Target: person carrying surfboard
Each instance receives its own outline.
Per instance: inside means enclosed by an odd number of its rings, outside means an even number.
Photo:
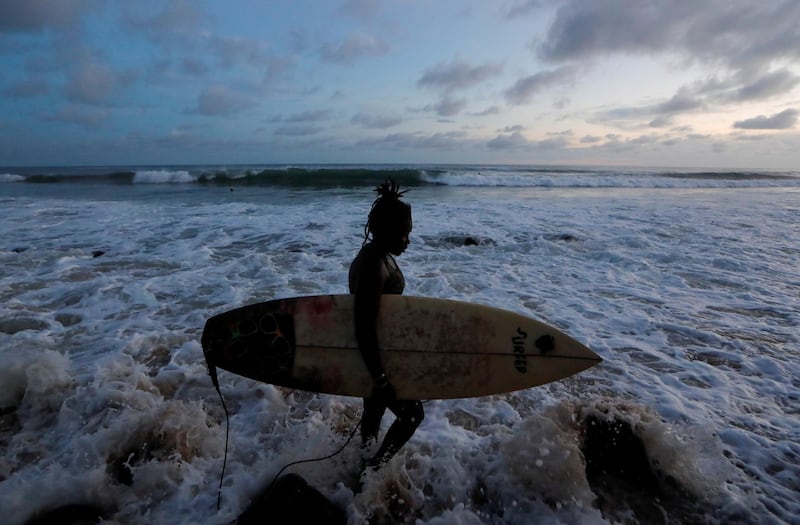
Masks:
[[[403,193],[391,178],[375,189],[378,195],[372,205],[365,228],[365,239],[359,252],[351,264],[349,271],[349,290],[354,296],[354,325],[357,342],[367,368],[373,380],[372,395],[365,398],[361,426],[362,447],[367,447],[372,440],[377,441],[381,420],[387,408],[396,416],[376,454],[366,462],[366,467],[376,469],[390,460],[412,436],[424,417],[423,405],[419,400],[397,400],[392,384],[383,367],[376,325],[382,294],[402,294],[405,286],[405,279],[393,256],[400,256],[407,248],[412,225],[411,205],[401,200]]]

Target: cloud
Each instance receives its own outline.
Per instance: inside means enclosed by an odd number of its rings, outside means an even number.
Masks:
[[[403,121],[400,118],[371,115],[363,113],[357,113],[351,118],[351,123],[363,126],[363,127],[371,129],[386,129],[399,124]]]
[[[104,63],[94,61],[77,65],[68,74],[65,92],[68,99],[73,102],[95,105],[103,105],[119,95],[131,79],[130,75],[120,74],[114,71]]]
[[[510,134],[502,134],[491,140],[487,143],[487,147],[491,149],[505,150],[510,149],[518,149],[529,145],[528,139],[521,133],[517,131]]]
[[[784,94],[789,92],[800,83],[800,77],[785,69],[781,69],[764,75],[758,78],[755,82],[739,87],[731,98],[735,101],[746,101],[767,99],[775,96]]]
[[[293,137],[300,136],[306,136],[319,133],[324,130],[322,127],[310,125],[290,125],[277,128],[274,132],[274,135],[281,136],[289,136]]]
[[[438,103],[424,107],[426,111],[434,111],[439,116],[444,117],[448,117],[456,115],[460,113],[466,105],[465,100],[453,99],[445,95]]]
[[[323,44],[320,49],[320,55],[323,60],[334,63],[347,64],[353,63],[363,58],[379,56],[388,53],[389,47],[386,43],[372,36],[363,34],[354,34],[349,36],[340,42]]]
[[[516,131],[510,134],[502,134],[489,141],[486,145],[489,149],[498,150],[516,150],[520,149],[529,150],[550,150],[563,149],[569,145],[569,141],[563,134],[555,137],[538,141],[530,141],[521,133]]]
[[[61,0],[3,0],[0,4],[0,32],[6,31],[15,32],[38,32],[47,29],[53,29],[62,30],[74,28],[78,25],[82,17],[91,8],[91,2],[86,0],[65,1]]]
[[[625,123],[633,121],[640,121],[639,124],[657,128],[671,127],[674,123],[674,117],[680,114],[695,112],[703,109],[707,106],[702,99],[689,94],[683,90],[664,102],[636,107],[620,107],[596,113],[592,121],[606,123]]]
[[[50,85],[42,79],[32,78],[12,85],[3,91],[3,94],[9,97],[16,98],[28,98],[45,95],[50,93]]]
[[[482,111],[475,113],[471,115],[481,117],[486,116],[495,115],[499,114],[501,110],[498,106],[494,105],[493,105]]]
[[[432,150],[437,151],[459,149],[465,145],[465,133],[458,131],[431,134],[417,133],[400,133],[390,134],[380,138],[372,138],[359,141],[355,146],[359,147],[384,148],[402,150]]]
[[[656,114],[663,115],[665,114],[670,115],[692,111],[703,107],[703,103],[701,100],[685,94],[678,93],[669,100],[665,102],[646,108],[646,110]]]
[[[770,116],[763,115],[735,122],[733,127],[738,129],[765,130],[771,130],[790,129],[794,127],[797,122],[800,115],[800,111],[791,108]]]
[[[512,19],[528,15],[529,14],[542,6],[542,2],[539,0],[523,0],[517,2],[508,8],[506,14],[506,18]]]
[[[761,68],[780,59],[798,60],[797,43],[800,39],[797,21],[800,17],[800,2],[789,0],[766,2],[755,0],[732,2],[728,0],[707,0],[703,2],[692,0],[675,0],[668,2],[657,0],[568,0],[559,7],[546,39],[537,47],[540,57],[554,62],[593,59],[612,54],[678,54],[690,59],[723,64],[735,70]]]
[[[326,121],[330,116],[330,110],[311,110],[289,116],[282,120],[286,121],[284,122],[297,123],[315,122]]]
[[[343,13],[357,18],[368,19],[374,16],[380,8],[380,0],[346,0],[339,10]]]
[[[205,39],[210,52],[215,56],[223,67],[232,67],[241,64],[247,64],[253,66],[261,66],[269,63],[274,59],[269,51],[269,46],[263,41],[238,37],[231,37],[209,34],[205,34]]]
[[[88,108],[88,107],[69,104],[61,108],[55,113],[44,118],[48,121],[61,122],[79,125],[88,128],[94,127],[106,121],[110,116],[109,110],[98,108]]]
[[[178,34],[189,34],[194,33],[198,30],[207,22],[208,18],[206,14],[197,3],[190,0],[174,0],[165,4],[163,9],[153,15],[148,14],[143,16],[141,12],[142,8],[138,3],[134,9],[133,4],[128,5],[129,12],[125,18],[125,23],[135,29],[146,32],[155,38],[160,39]]]
[[[446,92],[470,88],[502,72],[503,68],[500,64],[488,63],[474,66],[462,61],[455,60],[449,63],[442,63],[427,69],[416,83],[420,87],[424,87],[440,89]]]
[[[250,98],[241,93],[222,85],[213,85],[204,89],[198,98],[195,108],[188,110],[188,113],[209,116],[219,116],[235,114],[254,106],[255,104]]]
[[[509,103],[516,105],[521,105],[530,102],[536,94],[549,87],[560,84],[568,83],[574,80],[577,71],[571,67],[563,67],[558,69],[549,71],[542,71],[518,80],[514,85],[505,92],[505,96]]]

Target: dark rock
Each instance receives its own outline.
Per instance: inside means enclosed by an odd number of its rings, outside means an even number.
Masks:
[[[25,525],[92,525],[105,520],[106,518],[104,510],[96,506],[83,504],[70,504],[37,514],[26,522]]]
[[[238,518],[237,525],[276,524],[343,525],[347,523],[345,512],[332,504],[328,499],[315,489],[307,484],[303,478],[295,474],[287,474],[268,486],[263,492],[254,497],[251,504]]]

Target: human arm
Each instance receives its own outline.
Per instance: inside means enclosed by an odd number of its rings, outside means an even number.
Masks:
[[[376,327],[382,292],[386,277],[384,268],[380,261],[373,257],[360,258],[355,264],[353,279],[354,305],[354,319],[356,340],[368,371],[374,380],[380,377],[384,372],[380,356],[380,349]]]
[[[350,289],[354,296],[354,320],[356,340],[363,359],[373,383],[373,397],[393,397],[393,391],[387,380],[381,359],[380,346],[378,339],[376,326],[381,303],[382,294],[388,275],[383,259],[366,251],[356,258],[351,268]]]

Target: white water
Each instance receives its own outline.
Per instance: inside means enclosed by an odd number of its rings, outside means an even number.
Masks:
[[[361,455],[355,441],[333,460],[292,468],[347,512],[351,524],[386,514],[409,523],[610,523],[635,517],[631,501],[598,504],[598,491],[587,480],[581,445],[587,415],[630,423],[661,475],[675,480],[670,492],[692,495],[694,520],[711,523],[797,523],[800,470],[798,274],[800,192],[794,187],[772,188],[767,184],[754,188],[556,188],[422,187],[406,195],[414,208],[413,244],[399,262],[408,280],[406,293],[474,301],[524,313],[556,325],[603,356],[603,364],[561,382],[503,396],[426,403],[426,419],[410,442],[385,469],[367,477],[362,494],[351,491]],[[279,389],[220,371],[220,383],[231,413],[231,444],[220,512],[215,507],[224,446],[224,416],[204,366],[199,338],[206,317],[243,304],[294,295],[346,292],[346,270],[361,241],[364,221],[372,196],[369,190],[278,190],[262,188],[210,189],[113,199],[20,196],[2,198],[0,229],[0,423],[0,505],[8,523],[21,523],[37,512],[76,502],[103,506],[111,523],[226,523],[236,518],[256,492],[287,462],[327,455],[341,445],[359,418],[360,400]],[[118,482],[108,465],[130,456],[131,486]],[[679,521],[687,515],[666,500],[662,510]],[[461,246],[453,239],[468,235],[483,241],[480,246]]]

